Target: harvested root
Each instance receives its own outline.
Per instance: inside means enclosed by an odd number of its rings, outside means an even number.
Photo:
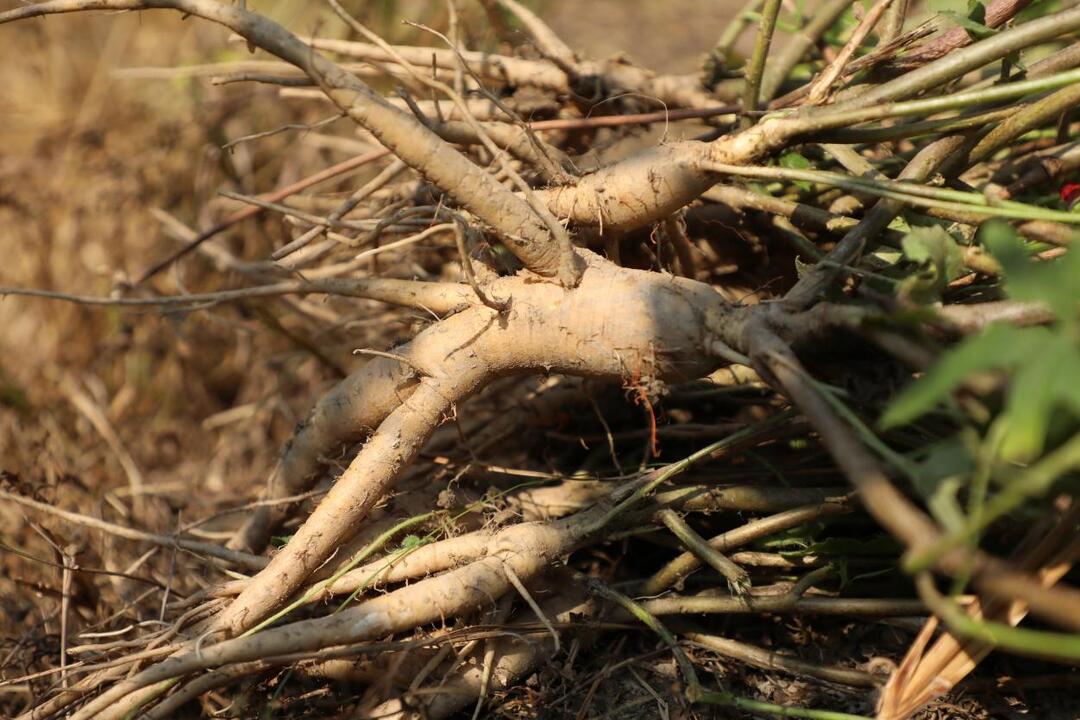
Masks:
[[[284,204],[288,192],[272,199],[229,195],[263,211],[285,214],[298,235],[270,254],[277,263],[242,263],[221,247],[204,247],[221,266],[268,285],[195,295],[111,300],[37,291],[76,303],[191,306],[269,296],[326,294],[382,301],[425,313],[426,326],[396,347],[356,349],[370,358],[319,400],[281,453],[263,500],[224,549],[203,540],[129,531],[127,537],[214,556],[255,574],[206,584],[176,603],[161,602],[176,622],[118,643],[67,645],[68,583],[74,568],[65,549],[60,682],[56,693],[23,717],[65,713],[76,719],[168,716],[216,688],[257,680],[300,661],[302,670],[368,681],[380,671],[327,662],[392,647],[392,659],[415,671],[413,688],[388,689],[362,710],[372,717],[446,717],[561,653],[563,628],[600,603],[584,602],[580,577],[550,569],[574,553],[643,535],[663,551],[676,550],[625,583],[655,597],[627,603],[609,622],[641,620],[658,633],[655,615],[789,614],[802,616],[912,617],[940,607],[929,570],[967,579],[993,596],[981,604],[1012,621],[1026,612],[1075,630],[1077,591],[1031,581],[1043,563],[1004,562],[946,526],[901,488],[887,466],[919,480],[914,461],[884,443],[861,417],[854,394],[824,386],[809,370],[813,353],[863,332],[896,355],[922,362],[932,351],[912,327],[972,333],[993,320],[1052,323],[1050,304],[980,304],[920,317],[899,330],[880,330],[907,295],[882,299],[862,276],[874,277],[884,260],[871,254],[880,243],[900,247],[915,262],[909,233],[892,224],[903,211],[948,199],[926,215],[969,225],[994,212],[1043,224],[1028,234],[1058,234],[1075,219],[1063,211],[999,203],[936,183],[955,181],[970,164],[988,175],[987,161],[1025,134],[1066,116],[1079,95],[1074,75],[1031,78],[941,95],[939,90],[1022,50],[1080,29],[1079,8],[1003,30],[968,47],[948,34],[908,56],[917,69],[883,83],[841,87],[885,57],[854,57],[889,0],[882,1],[808,91],[808,105],[775,113],[758,113],[844,4],[831,1],[774,76],[762,75],[780,3],[770,0],[745,81],[742,130],[667,143],[583,171],[570,142],[544,136],[490,95],[486,103],[513,122],[478,123],[464,94],[484,81],[543,89],[581,110],[624,93],[644,93],[683,108],[713,108],[717,97],[696,76],[656,76],[621,60],[584,61],[517,0],[489,0],[516,16],[544,59],[389,46],[330,0],[338,15],[371,43],[301,39],[258,13],[212,0],[51,0],[0,13],[0,22],[84,10],[172,9],[223,25],[284,62],[273,77],[231,77],[308,85],[398,158],[344,200]],[[857,496],[873,519],[920,560],[922,597],[839,597],[823,587],[833,573],[826,550],[793,557],[735,549],[802,527],[855,521]],[[744,305],[716,286],[727,248],[717,237],[700,238],[684,221],[691,203],[745,227],[763,212],[810,267],[775,278],[788,292],[768,290],[772,277]],[[511,444],[529,414],[557,417],[570,402],[591,408],[603,430],[550,433],[586,447],[579,471],[554,460],[531,473],[553,483],[516,488],[513,468],[496,468],[479,458]],[[681,427],[686,437],[722,437],[680,461],[655,467],[660,443],[681,439],[662,428],[666,386],[708,377],[726,364],[753,369],[753,382],[701,391],[730,394],[733,403],[703,410]],[[459,120],[445,120],[437,101],[388,100],[317,49],[380,63],[451,99]],[[453,232],[457,247],[432,249],[439,266],[452,262],[468,282],[438,282],[440,270],[401,266],[400,278],[339,278],[373,266],[379,254]],[[689,637],[759,666],[872,688],[879,682],[864,672],[771,660],[761,649],[699,632]],[[767,162],[783,151],[806,162],[820,149],[802,142],[897,142],[890,152],[822,145],[852,175],[745,166]],[[646,428],[612,428],[593,392],[602,385],[619,388],[646,417]],[[819,443],[836,463],[796,468],[797,485],[750,451],[765,445],[804,461],[807,442]],[[819,208],[828,192],[812,184],[834,179],[868,206],[861,219]],[[911,126],[895,122],[1053,92],[1005,118],[996,108]],[[310,498],[336,458],[350,457],[347,467],[297,528],[295,498]],[[782,197],[733,186],[712,188],[740,176],[809,184]],[[679,661],[689,703],[709,701],[666,630],[660,635]],[[410,235],[326,267],[318,261],[399,230]],[[1004,265],[970,245],[961,252],[971,271],[1000,276]],[[749,478],[686,477],[678,486],[662,487],[702,461]],[[472,398],[503,394],[485,412],[440,432]],[[730,582],[731,592],[670,593],[672,587],[713,582],[706,564]],[[514,379],[549,374],[573,379],[543,393]],[[340,327],[352,320],[302,299],[293,306]],[[988,647],[945,642],[968,670]],[[731,231],[764,265],[776,245]],[[914,41],[890,16],[885,49]],[[447,623],[514,622],[486,636]],[[429,183],[384,187],[407,166]],[[71,513],[57,516],[115,533],[116,525]],[[1022,3],[994,3],[994,24],[1002,24]],[[346,217],[362,203],[390,202],[357,220]],[[318,602],[347,595],[337,613],[321,614]],[[871,162],[907,164],[891,181]],[[68,653],[100,658],[97,664],[68,668]],[[298,342],[326,365],[340,368],[313,342]],[[277,552],[262,554],[282,528],[291,535]],[[42,504],[2,490],[1,497],[42,511]],[[763,518],[709,517],[710,512],[759,512]],[[505,475],[456,495],[453,485]],[[842,288],[860,303],[823,302]],[[759,478],[779,475],[786,486],[756,487]],[[920,147],[914,140],[927,130],[946,134]],[[437,689],[421,681],[439,669],[445,680]],[[606,247],[610,260],[570,243]],[[592,125],[547,126],[589,135]],[[546,599],[538,584],[567,584]],[[856,491],[835,487],[838,467]],[[795,583],[782,573],[814,568]],[[888,700],[907,712],[909,697]]]
[[[234,634],[256,623],[302,583],[349,536],[413,458],[447,412],[492,379],[510,373],[549,371],[619,381],[626,379],[684,380],[707,375],[720,364],[714,349],[737,323],[738,309],[729,307],[710,287],[693,281],[618,268],[596,257],[585,255],[588,267],[580,285],[572,291],[525,277],[503,279],[492,283],[489,290],[495,298],[511,298],[512,305],[504,315],[480,305],[442,320],[396,351],[394,358],[376,358],[346,381],[316,411],[317,420],[308,424],[314,431],[380,425],[353,462],[282,552],[255,578],[216,624]],[[282,460],[308,469],[327,446],[301,431]],[[277,491],[284,495],[296,494],[311,476],[311,469]],[[328,411],[353,423],[326,423],[319,414]],[[560,328],[562,341],[552,344],[549,328]],[[396,401],[401,404],[380,418],[375,413]],[[348,414],[363,406],[362,424]],[[660,326],[648,320],[653,316],[666,318]]]
[[[122,715],[127,709],[113,705],[123,698],[154,689],[161,683],[201,670],[277,656],[376,639],[484,606],[514,588],[505,571],[506,565],[520,578],[527,580],[547,570],[551,562],[568,553],[595,531],[597,522],[603,519],[610,507],[601,505],[571,518],[549,524],[518,524],[501,533],[497,540],[500,550],[478,561],[436,577],[426,579],[328,617],[294,623],[245,637],[239,637],[178,654],[113,686],[80,709],[72,716],[74,720]]]

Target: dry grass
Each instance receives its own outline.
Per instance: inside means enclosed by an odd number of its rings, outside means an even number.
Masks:
[[[244,191],[274,187],[344,158],[341,153],[295,144],[295,137],[281,136],[242,146],[231,156],[220,149],[225,139],[308,118],[316,112],[277,103],[272,91],[235,87],[220,89],[196,81],[117,80],[115,68],[148,65],[171,67],[220,58],[225,32],[160,13],[144,16],[92,17],[29,23],[4,35],[5,81],[0,89],[0,103],[5,109],[0,136],[0,284],[55,288],[78,293],[107,294],[115,282],[132,276],[177,247],[151,213],[160,207],[189,225],[200,225],[232,208],[214,197],[221,187]],[[98,311],[77,306],[5,298],[0,306],[0,466],[25,490],[70,509],[163,532],[254,496],[299,414],[335,374],[281,332],[267,331],[267,319],[244,306],[181,313]],[[60,571],[5,552],[0,580],[6,652],[23,639],[38,645],[34,654],[57,657]],[[63,392],[65,378],[84,389],[101,409],[144,478],[147,494],[141,518],[123,518],[109,498],[127,493],[128,481],[115,453]],[[45,521],[42,528],[60,548],[75,543],[80,566],[121,570],[136,558],[131,545]],[[204,260],[190,258],[152,282],[159,292],[211,290],[227,279],[210,272]],[[39,558],[56,561],[56,553],[14,507],[3,506],[3,541]],[[278,220],[243,223],[224,240],[242,258],[262,257],[282,231]],[[173,558],[157,552],[145,570],[167,583]],[[322,352],[345,363],[350,349],[339,339],[321,338]],[[349,340],[360,345],[394,329],[369,324]],[[281,304],[269,305],[270,316],[284,315]]]

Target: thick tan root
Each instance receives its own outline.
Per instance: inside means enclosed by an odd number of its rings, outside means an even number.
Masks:
[[[253,626],[292,594],[358,527],[451,408],[491,380],[504,374],[541,371],[614,379],[684,380],[706,375],[717,367],[711,348],[736,313],[708,286],[692,281],[619,268],[591,254],[581,286],[571,291],[524,275],[493,282],[490,292],[495,298],[512,300],[510,309],[504,315],[479,305],[429,327],[391,357],[374,359],[361,373],[366,382],[347,381],[343,393],[363,391],[364,398],[401,399],[401,405],[390,413],[314,513],[289,542],[251,582],[213,627],[233,635]],[[296,449],[298,457],[310,461],[326,448],[313,445]],[[373,413],[366,416],[373,425],[379,418]],[[320,420],[318,428],[334,427]]]
[[[375,429],[402,401],[413,393],[418,383],[413,369],[408,365],[385,358],[375,358],[340,383],[322,398],[285,447],[268,483],[264,500],[274,501],[302,493],[311,487],[324,467],[322,460],[349,443],[360,441]],[[261,552],[289,510],[288,506],[276,503],[262,505],[254,511],[230,542],[232,548]]]
[[[393,698],[366,712],[362,717],[371,719],[380,718],[387,720],[416,720],[445,718],[475,702],[485,689],[490,693],[506,690],[555,654],[555,641],[549,633],[538,637],[512,637],[495,641],[494,653],[489,668],[483,663],[462,667],[451,679],[441,683],[428,701],[410,702],[408,698]],[[541,605],[544,613],[552,622],[561,624],[578,620],[595,612],[594,604],[583,597],[572,594],[555,598]],[[528,621],[537,622],[534,615],[511,624],[508,629],[513,632]],[[485,687],[485,676],[488,672],[491,676]]]
[[[524,583],[547,570],[553,561],[572,551],[588,538],[597,521],[609,510],[609,506],[601,505],[591,510],[557,522],[519,524],[505,530],[498,537],[499,552],[454,571],[418,582],[330,616],[295,623],[188,651],[165,660],[110,688],[73,715],[73,720],[121,717],[128,708],[121,707],[114,712],[113,704],[128,695],[201,670],[277,656],[372,640],[487,606],[513,588],[506,568]]]
[[[703,512],[729,511],[781,513],[743,526],[724,535],[724,552],[768,534],[824,516],[849,509],[839,501],[828,503],[827,499],[842,496],[847,488],[793,488],[746,485],[722,487],[700,485],[683,487],[656,495],[650,506],[627,515],[627,524],[632,525],[643,515],[653,514],[656,507],[676,508],[682,511]],[[384,557],[365,563],[331,580],[325,566],[313,578],[319,580],[303,592],[306,604],[318,603],[330,596],[348,595],[361,590],[419,579],[473,562],[497,551],[500,530],[485,528],[421,546],[397,558]],[[616,483],[572,481],[564,484],[524,490],[507,497],[507,505],[518,512],[524,522],[556,519],[587,508],[602,501],[618,488]],[[214,588],[213,597],[232,597],[243,591],[248,581],[239,579]],[[363,532],[369,540],[393,524],[387,520],[367,524]],[[697,567],[691,556],[689,568],[683,566],[687,559],[678,558],[671,567],[683,567],[683,575]]]
[[[680,380],[706,375],[718,366],[711,349],[740,315],[707,286],[693,281],[620,268],[588,254],[588,268],[581,285],[573,291],[526,275],[496,281],[490,288],[495,297],[513,299],[505,314],[478,305],[430,327],[390,357],[376,359],[366,371],[375,384],[384,383],[394,388],[406,379],[413,389],[389,415],[305,524],[211,626],[233,636],[254,625],[291,595],[358,527],[452,406],[495,377],[505,374],[544,370],[592,377]],[[573,547],[591,527],[589,511],[559,524],[515,526],[499,536],[513,552],[501,551],[439,577],[423,581],[322,621],[308,621],[209,646],[168,660],[115,687],[82,709],[76,717],[90,717],[114,698],[202,668],[377,637],[463,612],[504,593],[510,585],[501,568],[508,561],[516,577],[528,579]],[[559,342],[552,342],[552,328],[557,329]]]

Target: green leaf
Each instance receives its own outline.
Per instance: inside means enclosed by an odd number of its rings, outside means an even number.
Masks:
[[[947,528],[954,529],[963,525],[965,518],[958,499],[959,492],[966,484],[966,480],[975,467],[971,449],[960,434],[925,448],[925,453],[916,467],[914,482],[915,488],[925,500],[934,517]]]
[[[921,378],[909,386],[896,397],[879,420],[879,424],[886,429],[909,423],[932,409],[970,376],[975,373],[991,369],[1011,367],[1031,352],[1029,339],[1034,328],[1023,329],[1001,324],[991,324],[981,332],[966,339],[946,355]]]
[[[948,18],[966,30],[978,41],[994,35],[997,31],[985,25],[985,19],[986,9],[983,3],[978,0],[968,0],[966,15],[952,10],[940,10],[939,14]]]
[[[791,151],[781,155],[778,162],[781,167],[796,169],[808,169],[812,167],[810,161],[798,152]]]
[[[959,498],[960,491],[967,485],[966,478],[958,477],[950,477],[942,480],[935,489],[933,493],[926,498],[926,504],[934,518],[945,528],[950,531],[954,531],[964,525],[965,517]]]
[[[1015,376],[1011,381],[1005,411],[1007,431],[1000,450],[1004,459],[1011,462],[1026,462],[1038,457],[1044,449],[1054,410],[1066,399],[1071,410],[1079,395],[1074,388],[1080,380],[1080,354],[1069,338],[1061,335],[1052,336],[1044,329],[1041,341],[1034,344],[1028,357],[1018,365]]]
[[[936,300],[947,286],[949,282],[959,276],[963,270],[964,252],[951,235],[938,225],[916,227],[902,239],[902,248],[906,258],[920,266],[920,272],[911,275],[900,284],[900,295],[916,302],[926,303]]]
[[[917,464],[915,483],[916,489],[925,497],[931,496],[943,480],[951,477],[964,476],[970,473],[974,466],[971,450],[961,437],[954,436],[925,448],[925,454]]]
[[[993,220],[984,223],[979,232],[979,239],[1004,268],[1006,290],[1011,298],[1018,300],[1046,303],[1062,323],[1075,324],[1080,297],[1080,253],[1067,253],[1062,257],[1048,261],[1033,261],[1018,234],[1008,223]]]
[[[985,39],[995,34],[996,30],[971,20],[957,13],[945,11],[940,13],[942,16],[946,17],[967,31],[977,40]]]
[[[1080,417],[1080,383],[1075,380],[1080,377],[1080,351],[1075,351],[1072,355],[1062,360],[1060,365],[1056,370],[1056,376],[1058,380],[1058,399],[1060,403],[1071,411],[1075,416]]]
[[[808,169],[812,168],[811,162],[802,155],[797,152],[792,151],[781,155],[778,160],[780,167],[792,169]],[[805,192],[809,192],[813,187],[812,183],[805,181],[794,181],[794,185]]]
[[[822,556],[843,558],[855,555],[860,556],[895,557],[904,549],[890,536],[881,534],[868,539],[843,537],[832,537],[811,543],[804,552],[797,554],[809,554]]]
[[[824,524],[819,522],[813,522],[777,533],[758,542],[755,546],[763,549],[774,550],[778,552],[792,552],[799,553],[804,551],[824,529]]]
[[[968,19],[981,25],[985,25],[985,20],[986,8],[984,4],[981,0],[969,0],[967,4],[968,15]]]
[[[418,535],[410,534],[404,537],[401,542],[401,550],[413,550],[425,544],[426,544]]]
[[[982,224],[979,229],[977,238],[1002,265],[1010,280],[1022,283],[1031,271],[1031,264],[1028,254],[1020,237],[1013,227],[1003,220],[993,219]]]

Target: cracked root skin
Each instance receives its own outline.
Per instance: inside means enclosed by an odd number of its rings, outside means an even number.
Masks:
[[[491,283],[488,293],[511,304],[503,314],[479,304],[432,325],[393,353],[403,359],[376,357],[322,400],[284,454],[270,494],[278,498],[304,490],[319,470],[318,458],[331,453],[366,427],[379,427],[302,527],[214,624],[232,636],[256,624],[295,590],[350,536],[418,453],[426,440],[455,406],[495,378],[505,375],[544,371],[622,381],[678,381],[705,376],[719,365],[707,349],[731,327],[739,310],[726,304],[708,285],[680,278],[620,268],[594,255],[583,252],[587,266],[580,286],[571,291],[527,273]]]

